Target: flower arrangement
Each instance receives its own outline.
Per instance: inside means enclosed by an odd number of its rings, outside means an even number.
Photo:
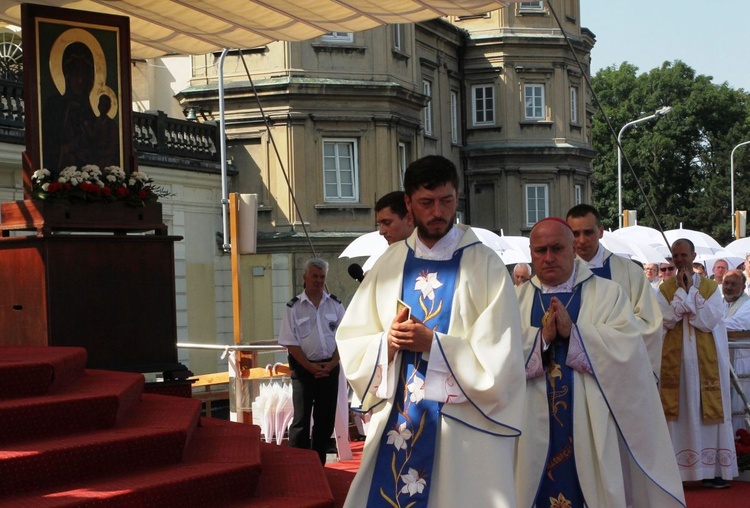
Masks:
[[[74,166],[70,166],[61,170],[56,180],[48,169],[39,169],[32,174],[32,194],[33,198],[67,204],[74,202],[103,202],[122,201],[129,205],[138,207],[150,202],[155,202],[162,198],[170,196],[169,192],[164,188],[154,185],[153,179],[143,172],[134,171],[129,176],[118,166],[109,166],[101,170],[97,165],[85,165],[80,170]]]

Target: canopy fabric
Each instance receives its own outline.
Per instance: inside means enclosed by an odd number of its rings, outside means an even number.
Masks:
[[[413,23],[445,16],[460,16],[485,13],[505,6],[513,0],[35,0],[29,3],[82,10],[130,17],[131,43],[131,56],[135,59],[150,58],[173,54],[203,54],[219,51],[224,48],[233,49],[258,47],[274,41],[300,41],[314,38],[329,32],[358,32],[384,24]],[[21,1],[0,0],[0,21],[17,26],[21,24]]]

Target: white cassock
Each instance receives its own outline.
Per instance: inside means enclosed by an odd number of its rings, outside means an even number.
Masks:
[[[663,339],[662,325],[663,327],[662,314],[656,296],[657,289],[649,282],[642,268],[637,265],[630,260],[616,255],[609,251],[600,244],[598,254],[587,263],[589,268],[600,268],[608,258],[611,274],[611,280],[616,282],[622,286],[629,298],[642,336],[647,349],[653,372],[658,380],[661,368],[661,359]]]
[[[457,224],[461,237],[456,249],[471,245],[464,249],[458,271],[448,333],[437,333],[429,356],[424,398],[446,402],[441,409],[428,506],[438,508],[472,506],[487,508],[516,506],[513,457],[522,420],[525,386],[518,307],[513,285],[506,267],[494,251],[483,245],[468,227]],[[350,488],[345,507],[362,508],[367,500],[381,436],[390,430],[385,428],[393,403],[395,388],[395,372],[399,372],[401,356],[398,352],[392,363],[387,365],[386,334],[396,313],[396,303],[402,294],[402,285],[410,291],[416,281],[402,281],[402,273],[408,249],[415,249],[416,231],[409,239],[390,246],[368,273],[348,307],[336,337],[342,366],[363,410],[373,409],[360,468]],[[448,368],[462,390],[455,402],[437,399],[429,394],[439,392],[446,379],[445,372],[431,370],[440,365]],[[377,391],[371,382],[377,371],[381,371],[382,378]]]
[[[575,326],[592,373],[575,370],[573,374],[573,442],[577,475],[588,507],[685,507],[683,490],[671,446],[657,387],[653,380],[650,361],[628,298],[620,285],[593,274],[582,260],[577,259],[575,285],[581,284],[581,307]],[[520,506],[533,507],[541,478],[545,472],[549,443],[549,409],[546,375],[529,378],[527,384],[526,422],[519,442],[516,476]],[[518,287],[524,342],[524,355],[528,362],[540,345],[539,328],[531,326],[531,310],[541,284],[536,275],[531,281]]]
[[[738,475],[731,415],[728,343],[724,319],[726,308],[720,289],[716,289],[706,301],[696,289],[700,276],[693,274],[693,284],[687,293],[679,287],[671,303],[660,292],[657,298],[663,314],[665,331],[673,328],[678,321],[683,321],[683,341],[680,380],[679,409],[678,421],[667,421],[681,476],[683,481],[696,481],[718,477],[730,480]],[[712,332],[716,347],[724,420],[721,424],[704,425],[702,421],[698,360],[696,344],[695,328],[707,332]],[[689,313],[681,317],[675,311],[685,307]]]

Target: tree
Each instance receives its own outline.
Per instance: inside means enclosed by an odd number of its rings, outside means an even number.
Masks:
[[[606,227],[617,227],[617,159],[616,134],[623,125],[665,106],[673,107],[669,115],[630,127],[623,133],[622,192],[624,209],[637,210],[639,224],[656,227],[657,223],[645,202],[652,206],[663,229],[682,227],[704,231],[723,243],[731,241],[731,227],[729,157],[732,148],[742,141],[750,139],[750,96],[743,90],[732,89],[726,84],[714,84],[710,76],[700,75],[682,61],[676,61],[637,75],[638,68],[626,62],[617,67],[613,66],[600,70],[591,81],[615,133],[610,132],[600,112],[595,112],[593,124],[593,145],[598,154],[594,161],[593,195]],[[740,154],[735,153],[735,204],[738,209],[750,208],[750,186],[738,185],[743,175],[750,177],[750,153]],[[639,191],[635,176],[643,189],[645,196]],[[628,168],[627,159],[632,166],[633,172]]]

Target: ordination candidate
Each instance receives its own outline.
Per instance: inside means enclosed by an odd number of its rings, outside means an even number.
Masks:
[[[516,506],[513,458],[523,410],[525,387],[518,306],[508,271],[496,253],[481,243],[470,228],[455,224],[459,181],[454,163],[440,156],[428,156],[411,163],[404,176],[406,203],[418,229],[405,241],[392,244],[371,269],[350,304],[336,336],[343,369],[364,410],[373,410],[361,464],[344,506],[360,508],[364,506],[456,507],[468,504],[485,508]]]

